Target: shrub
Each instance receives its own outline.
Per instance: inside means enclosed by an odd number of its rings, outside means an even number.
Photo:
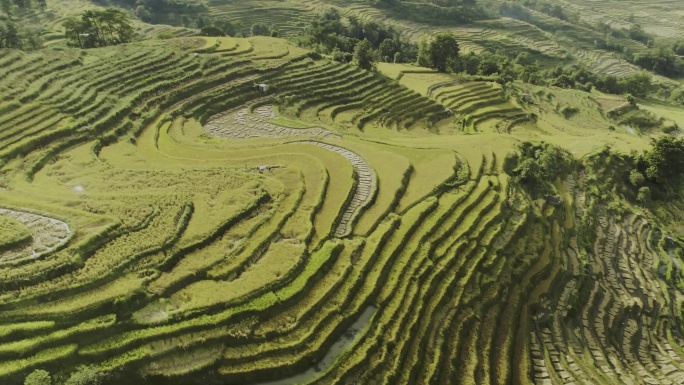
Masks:
[[[517,154],[509,154],[504,161],[503,167],[505,172],[514,177],[529,188],[533,190],[543,186],[548,183],[552,183],[556,178],[563,177],[572,171],[572,155],[563,149],[548,143],[535,144],[528,142],[524,142],[518,146],[518,150]]]
[[[269,28],[266,24],[262,23],[256,23],[251,26],[251,27],[250,31],[252,36],[269,36],[270,32]]]
[[[212,26],[206,26],[202,28],[201,27],[200,34],[202,36],[212,36],[217,37],[224,36],[224,34],[222,30],[216,27]]]
[[[25,378],[24,385],[52,385],[52,380],[50,375],[48,371],[42,370],[36,370],[31,373]]]
[[[637,170],[632,170],[630,173],[629,177],[630,183],[636,187],[642,186],[645,182],[646,180],[643,174]]]
[[[269,29],[269,35],[272,37],[278,37],[280,33],[278,27],[274,24],[272,24]]]
[[[632,95],[627,93],[625,97],[628,103],[633,106],[636,106],[636,98]]]
[[[163,40],[174,38],[175,36],[172,32],[166,31],[164,32],[162,32],[156,35],[156,39]]]
[[[80,366],[66,381],[63,385],[101,385],[104,375],[100,370],[93,366]]]
[[[678,128],[677,124],[676,123],[674,124],[667,125],[662,127],[662,132],[666,134],[670,134],[677,130]]]
[[[575,107],[567,106],[565,106],[560,109],[560,111],[564,118],[568,119],[578,113],[579,113],[579,109]]]
[[[638,192],[637,199],[640,203],[649,203],[651,200],[651,191],[649,187],[641,187]]]

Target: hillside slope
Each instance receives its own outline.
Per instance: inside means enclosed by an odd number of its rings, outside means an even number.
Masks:
[[[49,370],[58,385],[86,374],[105,383],[194,384],[483,384],[598,384],[679,383],[684,377],[684,330],[681,310],[684,202],[677,200],[638,206],[600,177],[616,166],[607,148],[626,154],[646,149],[668,124],[682,122],[681,109],[647,99],[634,106],[620,96],[512,82],[502,85],[493,78],[474,79],[401,64],[382,64],[377,73],[328,60],[282,38],[254,37],[188,37],[143,41],[95,49],[49,48],[37,51],[0,50],[0,219],[0,239],[18,238],[0,244],[0,383],[19,384],[35,369]],[[538,191],[527,187],[505,167],[511,151],[525,141],[557,144],[575,157],[567,171]],[[286,11],[263,14],[297,18],[328,4],[312,1],[277,3]],[[342,9],[381,19],[380,11],[360,1]],[[210,4],[211,12],[238,11],[237,3]],[[657,123],[641,130],[630,122],[650,117]],[[249,7],[273,7],[264,0]]]

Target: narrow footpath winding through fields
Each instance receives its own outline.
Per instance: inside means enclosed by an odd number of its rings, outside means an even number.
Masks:
[[[317,127],[296,129],[281,126],[267,122],[276,117],[271,104],[255,108],[251,115],[248,108],[243,108],[219,114],[210,118],[204,128],[211,134],[219,138],[234,139],[242,139],[264,137],[286,137],[309,136],[340,139],[340,136],[322,128]],[[297,143],[309,143],[337,153],[346,158],[352,165],[358,178],[358,183],[354,191],[353,195],[340,219],[334,233],[335,237],[343,237],[351,233],[351,225],[362,209],[370,203],[377,190],[377,179],[374,172],[367,162],[359,155],[345,148],[312,140],[307,140]]]
[[[56,219],[41,215],[31,213],[0,208],[0,215],[8,216],[22,223],[30,230],[32,237],[32,242],[26,246],[10,250],[0,253],[0,265],[11,263],[16,263],[22,260],[32,259],[36,259],[47,253],[52,251],[65,243],[68,239],[71,232],[70,228],[67,223]]]
[[[337,153],[341,155],[350,161],[358,177],[358,184],[355,189],[354,194],[336,229],[335,234],[336,237],[343,237],[347,235],[351,232],[351,224],[362,208],[366,206],[371,200],[377,189],[377,182],[376,177],[372,169],[362,157],[355,153],[344,148],[320,142],[312,141],[307,142]]]
[[[340,137],[320,127],[304,128],[289,128],[267,122],[268,120],[276,118],[272,105],[257,107],[252,115],[246,107],[213,116],[204,127],[208,132],[217,137],[229,139],[242,139],[264,137],[284,137],[307,136],[317,136],[327,138],[338,138]]]

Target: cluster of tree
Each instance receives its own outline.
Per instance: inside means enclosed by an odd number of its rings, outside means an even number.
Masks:
[[[517,146],[517,150],[507,155],[503,163],[503,170],[515,180],[529,188],[530,192],[542,192],[545,186],[553,182],[558,178],[563,178],[572,172],[574,160],[571,154],[566,150],[554,145],[542,142],[538,144],[527,142],[523,142]]]
[[[670,94],[670,99],[674,102],[681,105],[684,105],[684,87],[680,87],[676,89]]]
[[[84,48],[94,48],[130,42],[134,36],[134,30],[130,23],[130,18],[126,13],[112,8],[101,10],[89,10],[83,13],[80,18],[72,18],[66,21],[64,25],[66,31],[65,35],[69,40],[69,45]]]
[[[177,19],[185,17],[190,20],[189,15],[195,17],[201,13],[208,11],[208,7],[201,2],[186,2],[181,0],[92,0],[99,5],[108,6],[110,1],[112,5],[116,5],[128,9],[134,10],[137,17],[146,22],[151,23],[165,23],[183,21]]]
[[[204,36],[238,36],[242,35],[242,23],[217,22],[213,25],[205,26],[201,28],[199,35]],[[253,36],[264,36],[279,37],[279,28],[274,24],[269,26],[263,23],[256,23],[251,26],[250,33]]]
[[[279,31],[278,27],[274,24],[268,25],[264,23],[256,23],[251,26],[250,30],[251,36],[264,36],[279,37]]]
[[[22,42],[19,31],[16,25],[12,23],[8,23],[6,26],[0,25],[0,48],[22,48]]]
[[[679,77],[684,76],[684,59],[678,56],[684,54],[684,43],[678,43],[662,46],[656,51],[637,54],[631,53],[624,44],[620,43],[620,39],[630,39],[644,44],[653,49],[656,44],[654,36],[649,34],[638,24],[633,24],[627,29],[616,29],[603,22],[592,24],[581,21],[576,14],[569,14],[559,5],[539,0],[525,0],[519,3],[515,2],[504,2],[499,5],[499,15],[515,18],[535,25],[544,30],[552,32],[561,29],[583,28],[586,33],[574,34],[575,39],[593,44],[598,48],[618,53],[625,59],[645,69],[664,76],[673,77]],[[570,22],[574,25],[549,23],[534,16],[528,9],[534,9],[561,20]],[[591,30],[598,32],[592,35]]]
[[[448,25],[468,23],[492,17],[484,8],[477,4],[477,0],[431,0],[415,1],[393,0],[369,0],[370,4],[389,10],[393,17],[406,19],[433,25]]]
[[[664,76],[676,78],[684,76],[684,59],[675,52],[680,49],[678,45],[670,46],[663,45],[658,47],[656,51],[653,51],[628,57],[629,60],[635,64],[643,68]]]
[[[34,26],[31,28],[26,28],[27,23],[18,23],[13,22],[16,9],[25,10],[37,7],[44,9],[48,6],[46,0],[0,0],[0,9],[7,16],[2,19],[7,20],[4,24],[0,22],[0,48],[23,49],[38,49],[43,45],[39,34]]]
[[[64,385],[101,385],[106,377],[106,375],[93,366],[80,366],[68,377],[64,383]],[[44,370],[38,369],[27,375],[24,381],[24,385],[52,385],[53,382],[50,373]]]
[[[417,60],[418,64],[422,66],[434,68],[441,72],[445,72],[450,69],[453,72],[460,72],[462,62],[459,58],[460,48],[458,42],[451,32],[443,32],[436,35],[430,39],[426,36],[422,36],[419,43]]]
[[[524,8],[530,8],[563,21],[577,21],[579,17],[575,14],[570,14],[565,11],[561,5],[553,2],[542,0],[523,0],[522,5],[512,2],[505,2],[499,5],[499,12],[512,12],[527,18],[531,18],[531,13]]]
[[[653,200],[681,199],[684,182],[684,139],[677,139],[668,135],[652,140],[652,148],[641,153],[624,154],[613,152],[607,146],[600,152],[587,157],[587,165],[592,168],[591,172],[600,180],[602,185],[608,189],[612,189],[626,198],[646,205]]]
[[[378,60],[397,62],[415,62],[418,50],[417,46],[402,38],[399,32],[390,27],[386,28],[373,21],[365,22],[361,21],[355,17],[351,16],[344,19],[336,9],[328,9],[313,19],[298,38],[298,44],[312,48],[317,52],[324,54],[331,54],[336,61],[349,62],[353,59],[358,44],[362,44],[358,49],[364,55],[368,54],[371,62]]]
[[[668,135],[652,140],[652,148],[637,155],[632,155],[634,167],[629,174],[629,183],[638,191],[636,199],[645,203],[653,198],[666,198],[676,196],[681,196],[681,187],[684,180],[684,139],[676,139]]]
[[[543,30],[551,32],[571,28],[572,24],[562,23],[552,20],[547,20],[535,16],[530,10],[533,9],[559,20],[575,23],[579,21],[579,17],[575,14],[570,14],[557,4],[545,1],[530,1],[526,0],[521,2],[514,2],[506,1],[499,4],[498,11],[499,15],[527,22],[536,26]]]
[[[627,29],[616,29],[603,22],[600,21],[594,25],[590,24],[586,25],[590,28],[603,34],[608,38],[625,38],[640,42],[648,46],[652,45],[654,41],[654,37],[646,32],[640,24],[633,24]]]
[[[8,18],[12,17],[16,9],[24,10],[26,9],[30,9],[36,6],[42,8],[40,9],[44,9],[48,6],[46,0],[37,0],[34,2],[31,0],[0,0],[0,9],[6,14]]]
[[[650,34],[646,33],[642,26],[638,24],[633,24],[630,28],[624,31],[629,38],[633,40],[638,41],[644,44],[648,45],[652,44],[653,37]]]
[[[583,21],[578,13],[568,11],[554,2],[547,0],[516,0],[503,2],[497,7],[500,15],[528,22],[546,31],[552,32],[558,30],[583,28],[585,33],[589,30],[597,31],[602,36],[587,34],[586,39],[596,41],[598,46],[604,44],[610,50],[620,52],[624,49],[623,45],[610,42],[614,38],[618,39],[622,38],[635,40],[648,45],[652,44],[654,37],[646,32],[640,25],[633,23],[629,29],[616,29],[603,22],[591,23]],[[534,10],[568,23],[549,22],[534,16],[530,10]],[[584,37],[577,33],[574,38],[579,39]]]
[[[185,27],[196,27],[206,32],[200,34],[207,36],[244,36],[244,24],[239,20],[234,21],[230,20],[215,19],[212,24],[202,15],[198,15],[196,19],[192,19],[187,15],[183,15],[181,19],[181,24]]]
[[[29,29],[19,27],[18,25],[10,22],[5,25],[0,24],[0,48],[21,49],[39,49],[42,45],[41,38],[37,32]]]
[[[621,78],[611,75],[598,74],[581,65],[575,65],[542,70],[540,64],[532,60],[532,56],[527,52],[521,52],[516,55],[484,52],[479,54],[471,52],[465,55],[458,55],[457,43],[453,37],[448,34],[440,34],[430,42],[427,38],[420,38],[417,63],[422,66],[436,68],[442,71],[479,76],[499,76],[502,82],[509,82],[517,80],[532,84],[583,90],[589,92],[594,88],[605,93],[618,94],[629,93],[638,97],[645,97],[655,90],[651,75],[645,72]],[[681,96],[672,96],[682,98],[684,103],[684,90]]]
[[[618,94],[629,93],[638,97],[645,97],[655,89],[652,80],[652,76],[648,73],[644,72],[621,78],[613,75],[604,75],[595,73],[580,65],[573,65],[566,67],[558,67],[554,69],[546,71],[539,76],[535,76],[531,83],[540,84],[546,84],[563,88],[572,88],[590,91],[593,87],[604,93]]]

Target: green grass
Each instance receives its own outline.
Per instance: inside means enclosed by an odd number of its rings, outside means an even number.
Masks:
[[[298,120],[282,116],[278,116],[270,120],[269,119],[269,123],[275,124],[281,126],[291,128],[300,128],[304,129],[313,127],[315,125]]]
[[[0,227],[2,230],[0,233],[0,250],[6,250],[28,242],[32,239],[32,235],[27,227],[23,224],[15,219],[4,215],[0,217]]]

